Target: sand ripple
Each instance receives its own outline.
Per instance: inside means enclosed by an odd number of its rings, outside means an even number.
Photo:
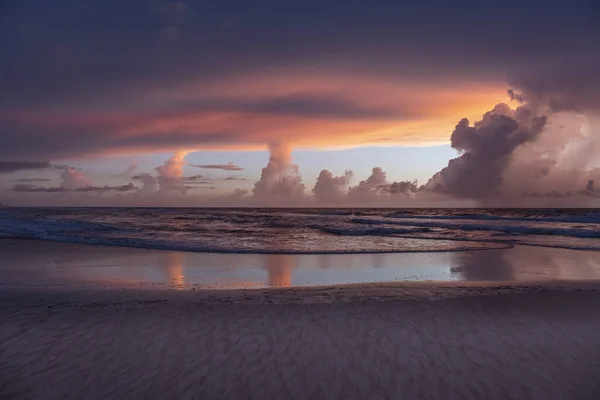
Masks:
[[[367,302],[322,304],[202,304],[169,300],[140,302],[129,301],[109,303],[48,303],[47,299],[35,307],[19,307],[6,303],[0,309],[0,399],[377,399],[600,399],[600,294],[592,292],[547,292],[441,300]]]

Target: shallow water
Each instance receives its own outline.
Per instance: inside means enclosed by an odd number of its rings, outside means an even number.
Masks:
[[[139,287],[165,289],[213,288],[218,289],[256,288],[398,281],[467,281],[530,282],[540,283],[559,280],[600,280],[600,252],[580,251],[549,248],[517,246],[511,249],[429,253],[313,254],[242,254],[204,253],[135,249],[27,240],[0,239],[0,249],[3,259],[0,269],[0,284],[17,285],[50,285],[116,287]]]

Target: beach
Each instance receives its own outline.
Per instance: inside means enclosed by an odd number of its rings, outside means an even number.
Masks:
[[[596,399],[600,394],[600,296],[598,280],[567,280],[549,276],[543,282],[502,280],[486,281],[465,280],[362,283],[343,285],[211,289],[198,284],[177,291],[178,284],[151,285],[123,280],[110,282],[61,278],[61,283],[50,278],[52,267],[42,279],[34,267],[17,279],[14,270],[5,265],[0,291],[0,399],[119,399],[142,398],[179,399],[424,399]],[[85,261],[109,251],[122,258],[130,249],[75,245],[26,240],[0,239],[11,265],[21,258],[7,250],[26,245],[31,255],[51,265],[68,261],[85,265]],[[92,263],[88,269],[98,268],[103,263]]]

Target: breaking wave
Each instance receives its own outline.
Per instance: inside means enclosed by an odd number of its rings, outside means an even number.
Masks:
[[[0,210],[0,234],[48,240],[92,244],[203,252],[293,254],[373,253],[402,252],[454,251],[510,247],[514,244],[600,251],[600,212],[593,210],[432,210],[422,209],[412,210],[368,209],[346,210],[241,209],[237,210],[199,209],[78,208],[72,209],[50,209],[8,208]]]

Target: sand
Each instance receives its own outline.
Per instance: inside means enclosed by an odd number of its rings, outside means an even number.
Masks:
[[[600,294],[595,287],[570,285],[512,287],[508,286],[409,286],[396,284],[319,288],[221,292],[201,291],[85,290],[58,288],[0,287],[0,399],[417,399],[600,399]]]
[[[0,399],[467,399],[600,399],[600,286],[596,253],[518,249],[500,253],[491,251],[458,254],[451,259],[463,281],[375,283],[281,288],[281,268],[290,266],[279,258],[193,254],[7,239],[0,240]],[[207,279],[233,273],[242,278],[250,271],[266,289],[208,290]],[[339,258],[298,258],[299,264],[290,267],[284,283],[298,282],[296,277],[311,272]],[[416,269],[439,261],[439,257],[395,255],[391,261]],[[267,269],[233,268],[266,261]],[[348,276],[345,268],[333,268],[334,275]],[[357,269],[368,257],[356,257]]]

